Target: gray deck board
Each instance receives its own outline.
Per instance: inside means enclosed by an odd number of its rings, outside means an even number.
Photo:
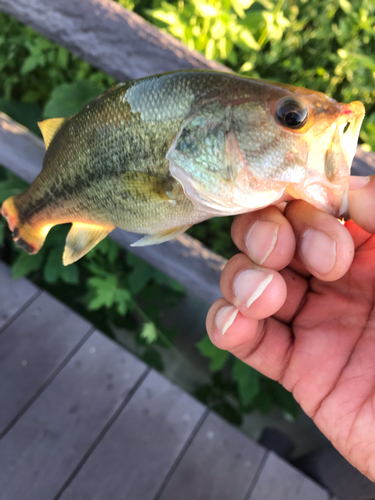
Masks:
[[[271,452],[268,455],[255,486],[247,500],[330,500],[330,494],[316,483],[276,455]]]
[[[0,480],[2,500],[52,500],[80,462],[109,420],[119,408],[142,375],[147,371],[146,366],[100,333],[94,333],[86,341],[52,382],[3,439],[0,448]]]
[[[132,399],[120,415],[61,497],[62,500],[152,500],[195,428],[206,411],[204,407],[190,396],[153,371],[143,382]]]
[[[215,414],[210,414],[195,437],[158,500],[244,500],[260,466],[266,450],[246,437],[239,430],[232,427]]]
[[[13,315],[0,337],[0,422],[6,431],[0,441],[0,500],[227,500],[329,500],[329,494],[293,467],[252,441],[159,374],[150,370],[133,356],[99,332],[91,333],[93,326],[53,298],[22,280],[16,285],[40,294],[27,302],[19,301],[13,308]],[[10,274],[3,271],[3,284],[11,290]]]
[[[26,279],[13,280],[11,276],[11,272],[10,268],[0,261],[0,331],[11,319],[22,308],[41,292],[39,289]]]
[[[54,373],[88,332],[92,329],[92,325],[45,292],[43,293],[5,329],[0,337],[0,372],[1,376],[0,393],[0,437],[10,423],[11,423]]]

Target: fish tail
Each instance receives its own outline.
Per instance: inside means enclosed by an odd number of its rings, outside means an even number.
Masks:
[[[36,254],[43,245],[46,237],[52,225],[39,228],[34,227],[34,226],[26,221],[21,221],[15,200],[18,196],[13,196],[4,201],[1,208],[1,214],[4,216],[8,223],[9,228],[12,232],[15,243],[29,254]]]

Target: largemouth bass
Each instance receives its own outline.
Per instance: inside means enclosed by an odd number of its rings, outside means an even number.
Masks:
[[[42,246],[50,228],[57,224],[71,222],[72,226],[67,237],[63,258],[64,265],[72,263],[84,255],[116,227],[145,235],[136,245],[161,243],[178,235],[194,224],[214,216],[225,216],[255,210],[280,201],[286,193],[295,198],[303,199],[336,216],[346,209],[350,170],[364,113],[364,106],[359,102],[341,104],[321,93],[296,87],[210,71],[181,71],[144,78],[116,85],[95,99],[72,117],[52,119],[39,123],[47,148],[41,172],[25,193],[6,199],[0,212],[7,220],[15,242],[30,254],[37,253]]]

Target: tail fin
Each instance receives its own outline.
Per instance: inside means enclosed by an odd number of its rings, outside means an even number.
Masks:
[[[43,245],[46,237],[49,231],[52,226],[46,226],[41,229],[37,229],[28,223],[27,222],[21,223],[18,215],[18,211],[14,201],[15,197],[13,196],[4,201],[1,208],[1,213],[7,220],[9,228],[12,232],[15,243],[29,254],[36,254]]]

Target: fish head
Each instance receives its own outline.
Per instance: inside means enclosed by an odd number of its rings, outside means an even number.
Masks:
[[[346,211],[350,176],[350,169],[356,149],[359,132],[365,111],[362,103],[342,104],[322,93],[293,86],[228,75],[224,78],[226,83],[211,99],[206,96],[195,105],[194,112],[185,121],[178,135],[167,153],[171,173],[182,185],[186,196],[192,201],[199,210],[212,216],[237,214],[259,209],[292,197],[305,200],[318,208],[336,216]]]
[[[285,141],[289,146],[280,150],[284,152],[284,157],[281,161],[280,169],[287,171],[291,163],[296,167],[296,175],[286,187],[285,191],[294,198],[305,200],[318,208],[336,216],[343,214],[348,209],[348,196],[350,173],[352,163],[356,150],[360,128],[365,114],[365,109],[362,103],[357,101],[349,104],[342,104],[324,94],[304,89],[285,86],[288,95],[268,100],[269,111],[277,126],[281,128],[284,133],[279,134],[280,141]],[[297,171],[304,172],[299,179]]]

